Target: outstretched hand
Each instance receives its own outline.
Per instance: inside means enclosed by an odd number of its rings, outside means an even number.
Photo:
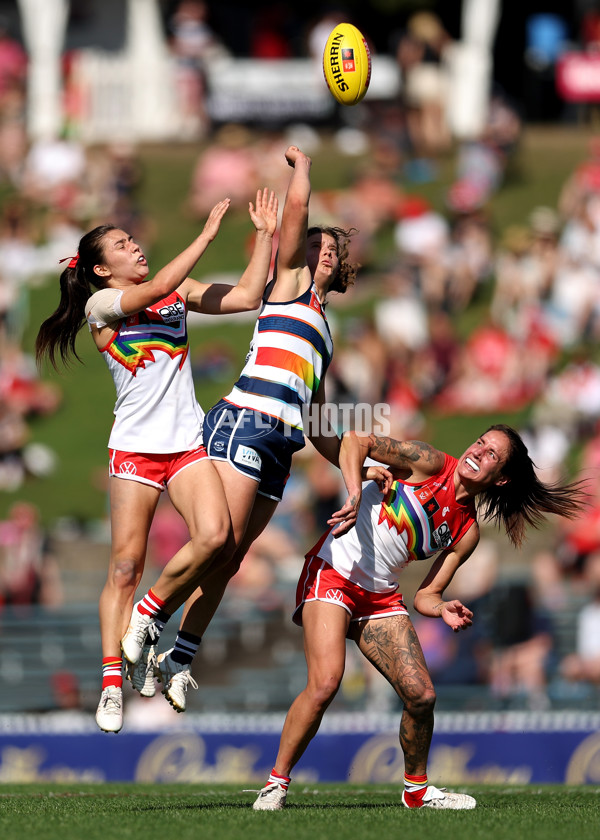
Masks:
[[[348,496],[342,508],[334,513],[327,521],[328,526],[336,526],[331,532],[334,537],[338,537],[347,532],[356,524],[362,496],[362,493],[357,493],[351,496]]]
[[[202,232],[208,237],[210,241],[214,240],[219,230],[222,219],[224,216],[230,205],[230,199],[226,198],[216,204],[210,212]]]
[[[458,632],[471,626],[473,615],[472,611],[467,608],[458,600],[453,600],[445,603],[441,613],[444,622],[450,626],[454,632]]]
[[[249,201],[249,213],[252,221],[257,231],[263,231],[271,235],[274,234],[277,226],[278,212],[278,200],[274,192],[268,190],[266,187],[262,190],[257,190],[255,206]]]

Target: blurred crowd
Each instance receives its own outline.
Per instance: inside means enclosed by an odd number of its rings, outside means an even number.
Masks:
[[[478,615],[471,632],[453,638],[439,622],[415,620],[435,681],[490,686],[500,703],[522,698],[533,708],[546,708],[552,691],[585,692],[600,687],[600,371],[596,349],[600,325],[600,139],[591,143],[588,158],[577,164],[553,206],[531,207],[524,219],[498,233],[490,206],[503,185],[524,129],[517,107],[498,91],[493,91],[486,128],[478,139],[456,144],[445,120],[442,54],[450,38],[434,15],[415,16],[397,40],[397,59],[406,81],[400,101],[375,105],[360,125],[333,131],[330,137],[352,177],[347,187],[313,193],[310,213],[315,220],[358,229],[351,243],[352,258],[363,266],[348,302],[334,298],[328,311],[336,346],[328,394],[330,404],[386,406],[387,435],[427,439],[426,415],[504,414],[527,409],[528,425],[521,430],[545,481],[575,467],[589,482],[593,500],[585,517],[573,523],[554,522],[550,547],[533,551],[517,579],[508,581],[502,571],[508,549],[488,535],[455,591]],[[32,441],[29,420],[55,412],[61,404],[61,391],[40,377],[23,343],[31,296],[39,285],[57,276],[57,266],[87,229],[107,219],[126,229],[149,250],[156,233],[139,200],[143,171],[134,145],[86,148],[72,135],[29,144],[25,130],[26,54],[0,26],[0,397],[0,492],[16,493],[26,480],[44,479],[56,455]],[[211,126],[204,108],[206,57],[226,50],[208,26],[205,3],[184,0],[175,6],[169,24],[170,44],[180,69],[180,88],[191,122],[204,137],[183,209],[200,220],[224,194],[244,212],[258,185],[266,183],[281,195],[288,177],[282,151],[291,140],[317,159],[324,138],[310,126],[260,132],[241,125]],[[242,602],[264,611],[289,610],[301,559],[345,495],[339,474],[309,447],[300,452],[278,512],[231,583],[222,610],[237,610]],[[40,528],[36,508],[18,502],[0,528],[0,603],[61,604],[59,561]],[[151,534],[149,562],[159,568],[188,537],[167,499],[159,506]],[[229,385],[234,375],[225,345],[197,361],[196,374]],[[441,162],[453,160],[456,176],[436,207],[422,196],[420,184],[436,182]],[[283,54],[275,18],[262,27],[256,55]],[[315,21],[313,40],[315,52],[332,21]],[[466,339],[459,331],[471,312],[479,314]],[[379,703],[371,678],[361,674],[365,691]],[[564,637],[565,617],[571,616],[571,637]],[[381,242],[392,242],[382,263]]]

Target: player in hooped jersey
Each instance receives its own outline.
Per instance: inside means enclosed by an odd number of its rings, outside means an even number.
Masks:
[[[284,154],[293,170],[284,202],[274,277],[266,292],[245,365],[231,392],[207,412],[204,424],[204,443],[223,483],[230,510],[234,540],[223,554],[228,562],[220,562],[197,582],[202,588],[194,592],[184,585],[170,595],[166,608],[149,604],[145,596],[135,606],[122,646],[125,658],[141,667],[146,657],[150,674],[153,646],[144,643],[146,631],[155,616],[162,624],[174,609],[189,597],[174,648],[158,657],[158,677],[163,684],[163,694],[178,711],[185,711],[187,687],[197,687],[191,676],[190,665],[205,630],[221,600],[228,581],[235,574],[250,545],[265,528],[282,497],[294,453],[305,445],[305,434],[325,458],[337,465],[340,440],[329,427],[310,430],[304,427],[305,409],[325,402],[324,382],[333,347],[325,312],[326,296],[333,291],[343,293],[354,280],[356,269],[348,260],[347,242],[351,232],[335,227],[308,227],[311,160],[298,148],[290,145]]]
[[[330,529],[308,553],[298,584],[294,621],[302,625],[308,672],[307,686],[294,701],[286,717],[274,769],[253,806],[255,810],[280,810],[285,805],[291,772],[318,730],[323,714],[337,692],[344,672],[346,637],[354,640],[361,652],[393,686],[404,706],[399,735],[405,762],[403,805],[408,808],[471,809],[477,804],[472,796],[440,790],[427,782],[427,763],[434,722],[435,692],[418,639],[398,587],[398,576],[407,564],[437,555],[414,598],[414,609],[426,616],[440,618],[455,632],[467,629],[473,622],[473,612],[458,600],[444,600],[443,594],[457,570],[470,556],[479,542],[477,507],[484,519],[502,525],[514,546],[522,544],[527,524],[536,527],[547,513],[575,518],[588,498],[581,482],[548,486],[538,479],[524,443],[514,428],[499,424],[490,428],[457,459],[419,441],[399,441],[388,438],[345,433],[340,452],[340,464],[349,494],[345,506],[329,519]],[[361,468],[367,456],[387,464],[393,480],[383,496],[372,483],[362,487]]]
[[[264,188],[248,206],[257,233],[251,259],[237,286],[199,283],[187,276],[216,236],[230,199],[215,204],[200,235],[150,280],[148,263],[139,245],[126,232],[110,224],[99,226],[82,237],[76,257],[71,258],[60,279],[61,295],[57,310],[41,325],[35,346],[38,363],[46,355],[55,367],[59,356],[63,362],[76,355],[75,339],[86,319],[93,339],[110,369],[116,388],[115,418],[109,441],[111,532],[111,552],[108,575],[99,604],[103,662],[102,693],[95,718],[101,730],[118,733],[122,726],[122,658],[120,646],[144,566],[148,534],[162,490],[166,488],[176,509],[186,522],[192,539],[171,559],[166,577],[173,576],[180,582],[194,577],[199,569],[211,563],[230,538],[229,513],[221,481],[202,444],[203,411],[196,400],[192,378],[186,322],[186,310],[219,314],[258,309],[266,283],[272,255],[272,240],[277,224],[278,201],[273,193]],[[153,679],[144,693],[154,694]],[[146,685],[143,673],[138,687],[143,691]]]

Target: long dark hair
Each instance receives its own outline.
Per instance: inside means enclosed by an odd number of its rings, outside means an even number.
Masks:
[[[330,236],[335,240],[337,245],[338,265],[338,269],[335,277],[327,292],[335,291],[343,294],[349,286],[353,285],[355,281],[359,265],[348,262],[349,251],[348,246],[351,237],[358,232],[356,228],[351,228],[347,230],[339,227],[327,226],[310,226],[307,232],[307,238],[316,233],[326,234]]]
[[[63,364],[67,365],[71,356],[81,361],[75,349],[75,343],[78,332],[85,322],[85,303],[95,291],[106,287],[106,282],[93,271],[94,266],[104,261],[103,239],[108,232],[116,229],[116,225],[106,224],[95,228],[83,236],[79,243],[77,260],[75,266],[65,268],[60,277],[60,301],[55,311],[41,325],[35,342],[35,355],[38,366],[46,354],[54,369],[58,367],[57,354]]]
[[[527,525],[538,529],[545,519],[545,514],[554,514],[573,519],[589,504],[589,495],[585,488],[585,481],[580,480],[565,484],[543,484],[536,475],[535,466],[521,437],[512,427],[504,424],[496,424],[489,427],[487,431],[500,431],[507,436],[509,443],[509,455],[501,473],[510,481],[502,485],[495,485],[482,492],[478,498],[478,506],[484,520],[504,526],[507,535],[514,546],[520,547],[524,540]]]

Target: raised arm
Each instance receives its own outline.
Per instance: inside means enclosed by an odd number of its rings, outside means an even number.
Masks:
[[[443,593],[453,578],[457,570],[468,558],[473,552],[479,541],[479,527],[475,522],[457,545],[441,553],[434,562],[428,574],[417,591],[414,598],[414,607],[421,614],[428,617],[440,617],[456,632],[472,625],[473,613],[457,599],[445,601],[443,597]]]
[[[309,204],[311,192],[310,173],[312,162],[297,146],[289,146],[285,153],[286,160],[293,170],[288,186],[283,210],[278,247],[276,281],[271,292],[270,300],[291,300],[304,292],[310,282],[310,272],[307,265],[306,256]]]
[[[137,312],[167,296],[180,287],[203,254],[217,235],[222,220],[230,204],[230,199],[227,198],[217,203],[212,209],[201,233],[192,243],[165,266],[150,280],[125,289],[121,298],[120,306],[125,315]]]
[[[277,224],[278,202],[274,192],[265,189],[257,191],[255,206],[249,202],[249,213],[256,230],[253,252],[247,267],[239,281],[235,286],[220,283],[210,284],[201,284],[189,278],[184,285],[190,310],[212,314],[224,314],[251,310],[259,308],[267,281],[272,257],[272,243]]]

